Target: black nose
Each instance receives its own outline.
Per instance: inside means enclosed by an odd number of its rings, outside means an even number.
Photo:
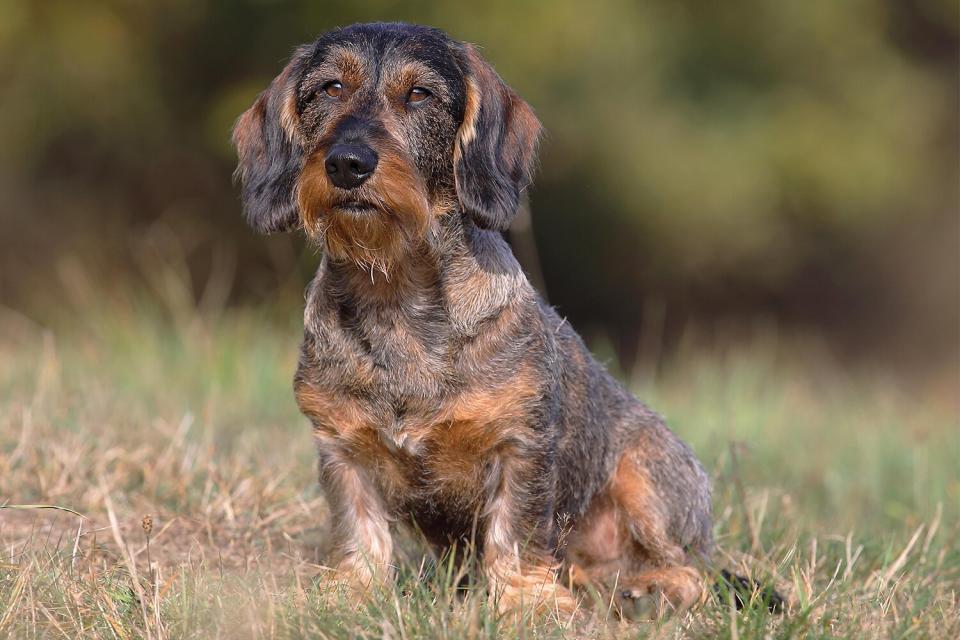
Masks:
[[[365,145],[351,144],[335,144],[329,151],[325,160],[326,171],[334,185],[343,189],[352,189],[359,186],[372,174],[378,163],[378,156],[372,149]]]

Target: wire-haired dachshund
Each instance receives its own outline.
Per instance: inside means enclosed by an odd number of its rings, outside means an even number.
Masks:
[[[707,593],[698,569],[713,549],[709,479],[691,450],[593,358],[578,335],[535,292],[503,237],[532,178],[541,125],[530,106],[509,87],[471,45],[453,40],[437,29],[403,24],[361,24],[335,30],[296,50],[289,63],[239,119],[234,132],[245,217],[256,230],[270,233],[300,228],[322,248],[322,263],[306,294],[305,333],[294,385],[298,405],[312,423],[319,457],[320,481],[331,506],[341,580],[360,590],[391,575],[394,525],[412,525],[437,546],[475,539],[490,592],[502,611],[525,604],[572,611],[583,586],[615,587],[621,600],[648,599],[659,607],[687,608]]]

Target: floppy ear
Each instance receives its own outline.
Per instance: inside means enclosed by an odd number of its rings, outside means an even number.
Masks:
[[[459,52],[465,68],[466,97],[463,122],[458,132],[454,152],[454,172],[458,197],[461,204],[480,228],[506,230],[517,210],[521,193],[531,183],[541,126],[531,107],[518,96],[477,52],[472,45],[464,44]]]
[[[238,153],[239,161],[235,174],[241,185],[243,211],[248,222],[257,232],[270,233],[289,230],[300,225],[298,206],[293,193],[302,168],[303,152],[296,126],[298,119],[295,99],[294,70],[302,56],[299,51],[287,66],[246,112],[242,114],[235,124],[232,139]]]

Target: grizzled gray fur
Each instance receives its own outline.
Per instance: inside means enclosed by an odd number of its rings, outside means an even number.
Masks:
[[[235,133],[245,212],[252,226],[266,233],[301,228],[323,249],[322,264],[307,293],[304,342],[294,384],[298,403],[313,424],[323,486],[331,507],[338,552],[335,580],[359,592],[390,576],[394,527],[414,526],[439,547],[465,539],[476,540],[492,596],[503,610],[527,604],[573,611],[581,587],[619,585],[621,598],[688,608],[705,593],[698,569],[712,549],[710,485],[707,476],[689,448],[593,358],[571,326],[542,301],[525,276],[503,236],[533,175],[540,125],[532,110],[470,46],[431,28],[402,24],[362,24],[336,30],[297,50],[289,64],[237,123]]]

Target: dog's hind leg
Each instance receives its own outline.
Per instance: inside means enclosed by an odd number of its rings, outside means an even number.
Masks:
[[[676,525],[677,516],[670,509],[677,509],[679,505],[671,503],[669,495],[651,480],[650,451],[637,447],[627,450],[622,456],[609,488],[612,501],[621,515],[629,538],[624,547],[626,572],[620,575],[618,594],[625,604],[646,600],[657,614],[672,610],[684,610],[703,600],[705,592],[703,576],[692,564],[694,558],[689,557],[685,547],[697,547],[696,543],[681,538],[683,528]],[[710,491],[705,487],[696,487],[690,509],[698,508],[702,491]],[[685,471],[678,461],[670,460],[673,470]],[[677,478],[671,478],[671,489],[685,484]]]
[[[614,590],[615,600],[624,614],[634,613],[639,609],[654,615],[673,610],[684,610],[702,600],[705,592],[703,579],[684,547],[697,547],[702,542],[683,540],[671,518],[669,497],[663,495],[663,489],[652,482],[648,466],[650,451],[637,451],[635,447],[624,452],[614,473],[604,491],[595,498],[591,507],[571,534],[566,557],[572,582],[578,586],[590,585]]]

